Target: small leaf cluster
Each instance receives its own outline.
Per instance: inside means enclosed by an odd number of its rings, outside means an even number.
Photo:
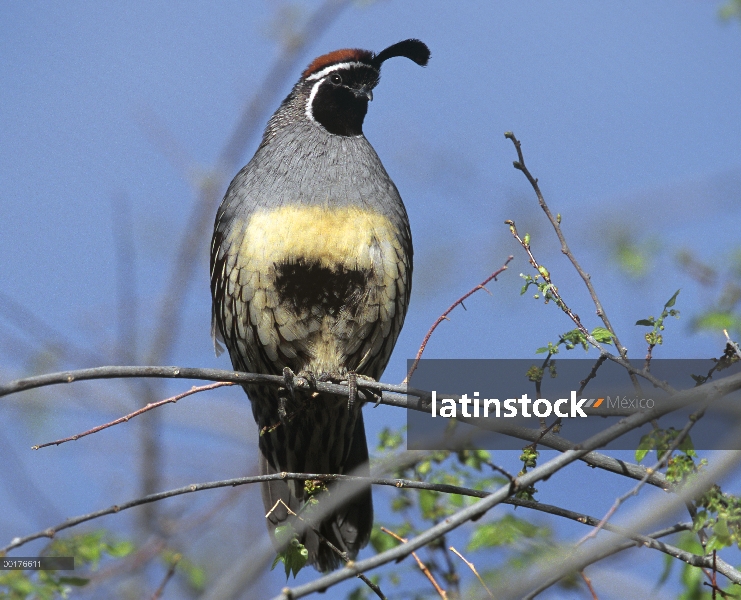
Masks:
[[[710,528],[712,532],[706,545],[706,553],[734,545],[741,549],[741,499],[737,497],[723,492],[719,486],[715,485],[695,503],[699,510],[693,522],[695,532],[705,528]]]
[[[521,273],[520,276],[526,282],[521,289],[520,295],[524,295],[531,286],[537,287],[537,291],[533,296],[534,299],[540,299],[542,295],[545,305],[552,301],[560,308],[563,308],[563,302],[557,294],[558,289],[553,283],[549,281],[550,273],[544,266],[538,266],[539,273],[533,276]]]
[[[289,523],[275,527],[274,534],[277,542],[283,549],[278,553],[271,566],[271,570],[275,569],[278,563],[283,561],[287,580],[292,573],[295,578],[298,573],[306,564],[308,560],[308,551],[303,544],[298,541],[298,534],[291,523]]]
[[[719,486],[715,485],[694,503],[699,510],[693,520],[693,529],[695,533],[703,529],[711,531],[705,549],[702,554],[735,545],[741,550],[741,498],[722,492]],[[688,434],[677,446],[678,453],[667,461],[666,476],[668,481],[678,486],[685,483],[707,464],[707,460],[703,459],[696,463],[697,455]],[[656,451],[657,459],[661,459],[673,446],[680,432],[672,428],[667,429],[655,429],[641,438],[636,454],[636,459],[639,464],[652,449]]]
[[[563,345],[566,350],[571,350],[580,345],[587,352],[590,346],[584,332],[577,328],[575,328],[561,335],[556,345],[549,341],[547,346],[538,348],[535,354],[547,353],[551,355],[559,353],[559,346]],[[595,327],[590,333],[591,337],[599,343],[612,344],[613,336],[610,331],[602,327]]]
[[[655,450],[659,461],[669,450],[674,445],[677,438],[681,432],[672,427],[668,429],[657,428],[646,434],[640,440],[635,455],[636,461],[640,464],[650,451]],[[676,449],[691,459],[697,457],[690,435],[686,435],[677,446]],[[678,482],[683,481],[684,477],[674,480]]]
[[[525,475],[529,469],[535,468],[537,465],[537,459],[539,455],[538,451],[532,446],[526,446],[521,454],[520,459],[523,463],[522,470],[518,473],[518,477]],[[530,485],[530,486],[519,488],[515,495],[516,498],[526,500],[535,501],[534,495],[538,492],[534,485]]]
[[[680,290],[677,290],[664,306],[662,312],[658,318],[651,316],[647,319],[641,319],[636,322],[636,326],[643,326],[652,327],[652,331],[645,334],[645,339],[651,347],[663,344],[663,335],[660,333],[665,329],[664,322],[666,318],[671,317],[679,318],[679,311],[673,308]]]

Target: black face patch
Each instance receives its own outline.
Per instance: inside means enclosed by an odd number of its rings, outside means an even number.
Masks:
[[[378,82],[378,71],[370,67],[363,66],[336,70],[323,79],[313,99],[311,110],[313,118],[332,134],[347,136],[354,136],[362,134],[362,127],[368,104],[368,99],[362,90],[370,91]]]
[[[343,308],[354,312],[360,306],[367,283],[367,274],[358,270],[350,270],[340,267],[335,270],[323,266],[318,262],[309,262],[301,260],[292,263],[283,263],[275,265],[276,273],[276,286],[280,299],[294,308],[297,314],[319,307],[325,315],[336,316]]]

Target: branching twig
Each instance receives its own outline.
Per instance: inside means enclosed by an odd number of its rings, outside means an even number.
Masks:
[[[418,566],[431,583],[438,594],[443,600],[447,599],[447,592],[441,588],[428,568],[421,560],[415,552],[411,553]],[[380,530],[396,539],[402,543],[407,543],[408,540],[391,531],[385,527],[381,526]]]
[[[539,263],[533,254],[529,242],[525,239],[521,238],[516,228],[514,220],[508,220],[504,223],[508,225],[513,236],[520,244],[526,252],[530,263],[548,285],[546,293],[552,296],[557,306],[569,316],[579,330],[592,345],[601,350],[603,349],[581,322],[579,316],[572,311],[564,301],[557,288],[553,283],[547,268]]]
[[[513,163],[515,168],[521,171],[529,181],[536,194],[539,203],[552,225],[561,244],[561,252],[567,256],[585,284],[588,290],[596,309],[596,313],[602,320],[606,328],[612,335],[617,349],[622,359],[627,360],[627,349],[620,343],[616,333],[612,326],[592,284],[590,275],[584,271],[569,248],[560,226],[560,220],[554,217],[545,201],[538,184],[538,180],[531,175],[525,164],[520,142],[512,132],[506,132],[505,137],[513,142],[519,159]]]
[[[168,403],[175,403],[181,399],[200,392],[206,391],[220,387],[235,385],[235,382],[218,382],[198,387],[194,386],[190,390],[169,398],[156,402],[148,404],[140,409],[115,420],[95,427],[82,433],[54,441],[32,446],[32,449],[37,450],[41,448],[52,446],[56,446],[69,441],[75,441],[81,438],[92,434],[124,422],[128,422],[130,419],[140,415],[153,409]]]
[[[557,287],[553,283],[548,269],[538,262],[532,251],[528,240],[519,236],[513,220],[504,221],[509,227],[513,236],[520,244],[528,255],[529,262],[545,281],[547,285],[545,292],[553,299],[556,304],[574,323],[587,342],[597,349],[600,353],[600,357],[612,360],[627,370],[636,389],[640,389],[636,376],[640,376],[646,379],[655,386],[669,392],[675,391],[667,383],[656,378],[646,369],[636,369],[623,355],[617,356],[607,351],[589,332],[581,322],[580,317],[570,309],[559,292]],[[618,341],[615,346],[625,351],[623,347],[618,347]]]
[[[492,593],[476,569],[474,564],[469,561],[458,551],[452,546],[450,546],[449,550],[456,554],[469,568],[472,571],[486,591],[490,598],[494,598]]]
[[[590,372],[586,378],[580,381],[580,387],[576,394],[579,398],[590,381],[595,378],[599,369],[602,365],[607,359],[607,355],[603,354],[602,353],[593,366]]]
[[[462,305],[465,300],[476,292],[483,289],[489,293],[485,286],[491,281],[496,279],[498,275],[507,270],[509,262],[514,258],[510,255],[501,267],[479,284],[458,299],[442,313],[431,327],[425,336],[419,348],[413,363],[402,384],[408,383],[416,369],[428,342],[435,330],[442,321],[448,320],[448,316],[458,305]]]

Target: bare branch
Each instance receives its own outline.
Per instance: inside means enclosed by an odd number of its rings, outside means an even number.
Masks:
[[[501,267],[479,284],[458,299],[442,313],[431,327],[423,339],[413,363],[402,384],[408,383],[417,367],[428,342],[435,330],[442,321],[448,320],[448,316],[458,305],[462,305],[465,300],[479,290],[484,290],[488,292],[485,287],[489,282],[496,279],[498,275],[507,270],[509,262],[514,258],[510,255]]]
[[[421,560],[415,552],[411,552],[412,555],[421,571],[431,583],[437,593],[443,600],[447,600],[447,595],[446,591],[442,589],[428,568]],[[385,527],[381,526],[379,530],[391,536],[402,543],[407,543],[408,540],[391,531]]]
[[[473,563],[469,561],[457,550],[453,546],[449,546],[449,550],[456,554],[469,568],[472,571],[486,591],[490,598],[494,598],[492,593],[476,569]]]
[[[128,422],[130,419],[140,415],[153,409],[168,403],[175,403],[181,399],[200,392],[206,391],[220,387],[235,385],[233,382],[218,382],[198,387],[194,386],[189,390],[177,395],[157,402],[151,403],[136,411],[130,413],[118,419],[93,428],[82,433],[54,441],[32,446],[32,449],[37,450],[41,448],[52,446],[57,446],[63,443],[76,440],[124,422]]]
[[[584,581],[591,595],[593,600],[598,600],[598,597],[591,583],[591,580],[588,578],[583,569],[578,572]]]

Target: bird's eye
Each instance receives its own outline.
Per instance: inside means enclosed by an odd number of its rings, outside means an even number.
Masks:
[[[339,74],[335,73],[330,76],[330,81],[334,84],[338,85],[342,83],[342,78]]]

